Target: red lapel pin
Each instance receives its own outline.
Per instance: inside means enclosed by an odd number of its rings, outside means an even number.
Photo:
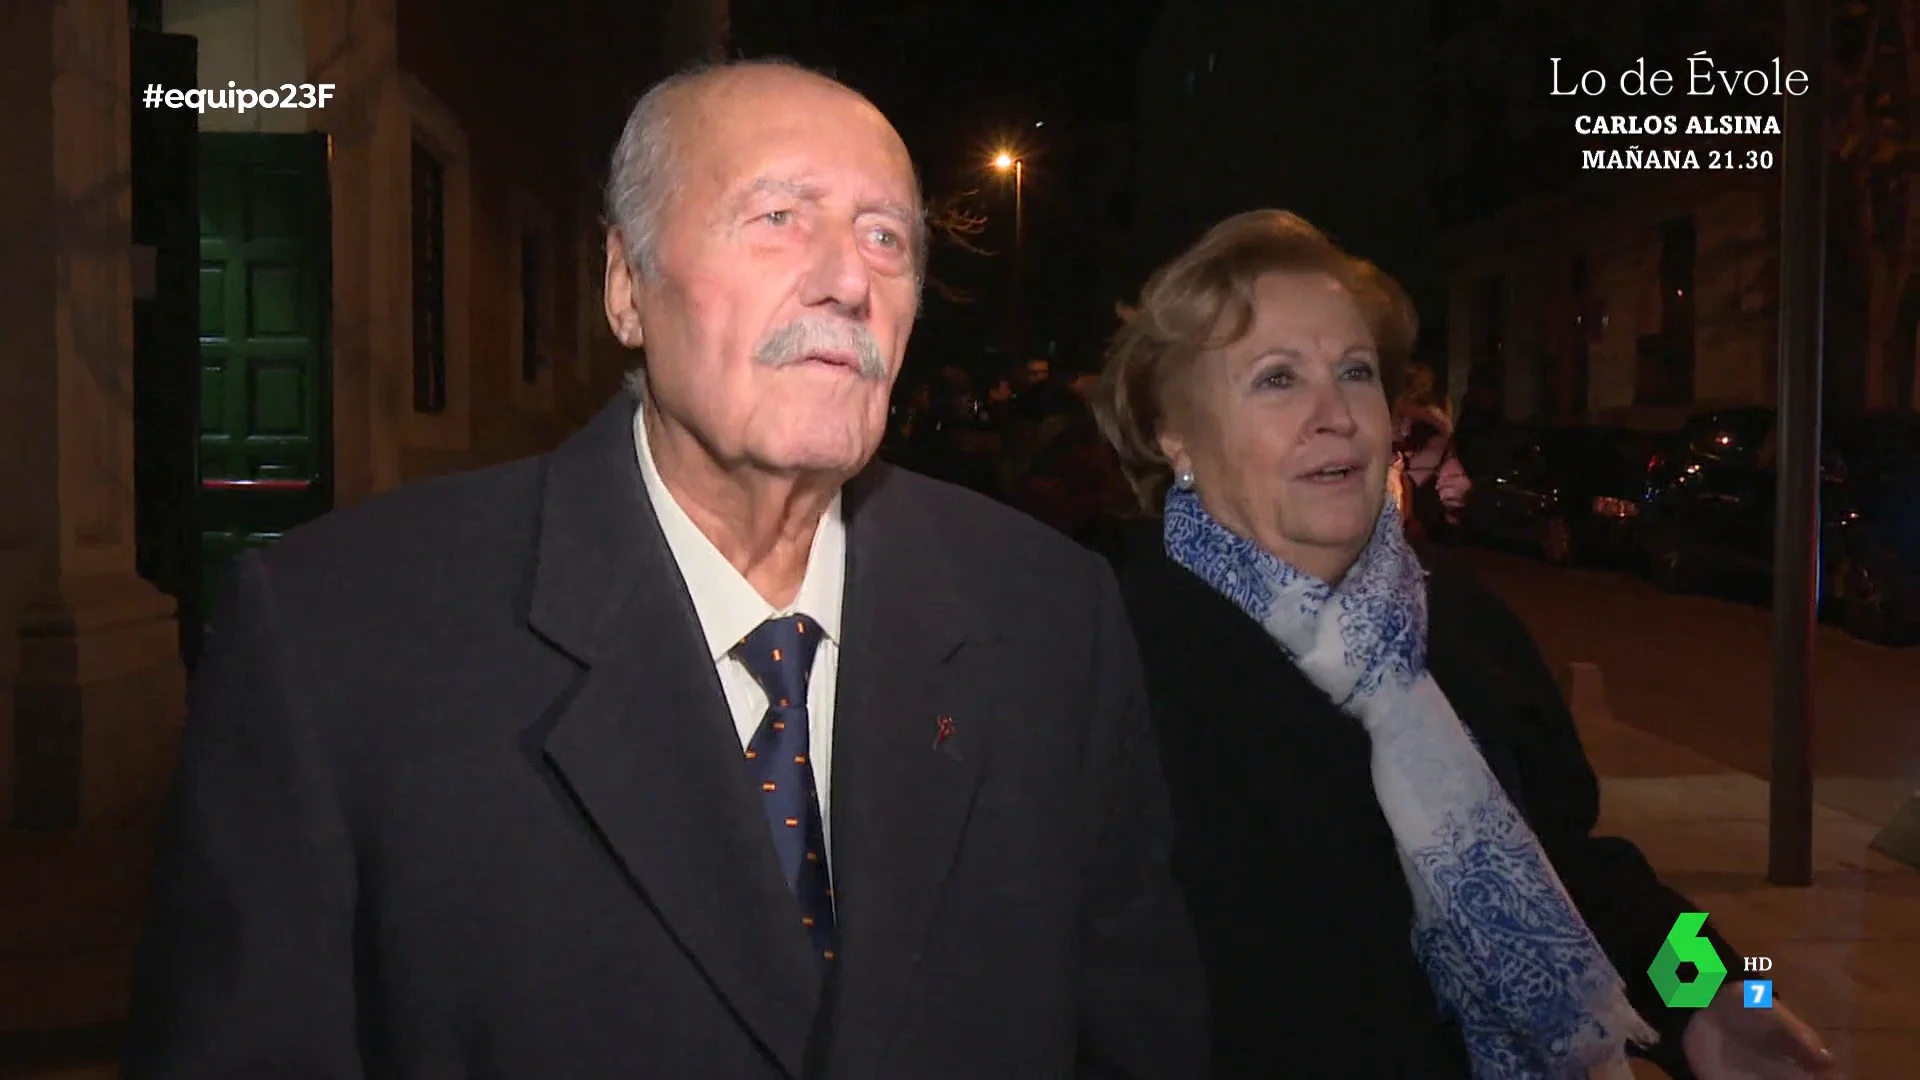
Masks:
[[[942,748],[955,732],[955,725],[953,719],[948,716],[940,716],[937,722],[937,730],[934,742],[934,748]]]

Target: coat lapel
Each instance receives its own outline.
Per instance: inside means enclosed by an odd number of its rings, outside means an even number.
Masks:
[[[915,479],[881,464],[865,472],[848,488],[849,558],[847,605],[834,730],[835,758],[831,803],[836,827],[833,871],[841,945],[834,999],[834,1075],[870,1075],[893,1029],[957,853],[991,749],[985,742],[986,717],[968,718],[955,657],[982,644],[981,624],[930,510],[913,499]]]
[[[786,887],[745,771],[738,739],[690,599],[646,496],[631,433],[636,400],[625,393],[550,458],[530,613],[532,628],[582,666],[582,674],[558,704],[545,753],[583,812],[650,906],[744,1024],[791,1074],[799,1077],[821,992],[821,972],[801,929],[793,896]]]

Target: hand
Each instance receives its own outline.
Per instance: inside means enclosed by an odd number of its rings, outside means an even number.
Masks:
[[[1788,1009],[1779,1005],[1766,1009],[1744,1009],[1740,996],[1724,994],[1687,1025],[1681,1042],[1685,1058],[1700,1080],[1841,1080],[1842,1073],[1816,1033]]]

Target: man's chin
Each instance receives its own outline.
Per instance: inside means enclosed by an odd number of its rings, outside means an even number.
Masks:
[[[797,438],[771,439],[766,441],[755,456],[768,468],[781,473],[846,478],[858,473],[870,461],[878,447],[867,441],[839,433],[814,432]]]

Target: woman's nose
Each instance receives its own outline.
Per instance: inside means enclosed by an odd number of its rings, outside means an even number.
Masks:
[[[1340,434],[1350,434],[1356,425],[1353,410],[1343,387],[1336,380],[1316,385],[1314,392],[1314,426],[1316,430]]]

